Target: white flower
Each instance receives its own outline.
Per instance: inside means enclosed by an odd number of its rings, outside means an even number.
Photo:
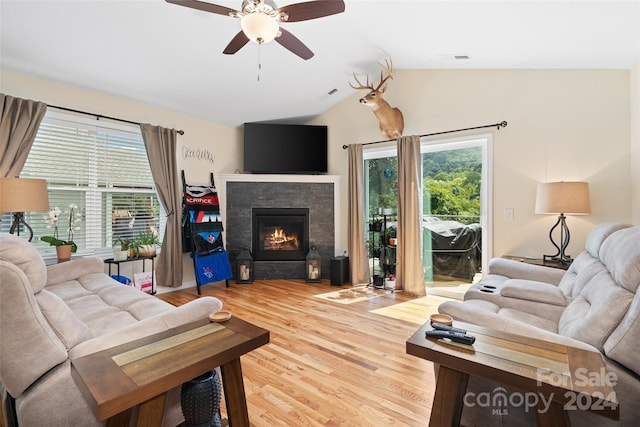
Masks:
[[[56,207],[54,207],[54,208],[50,210],[46,216],[44,217],[45,223],[50,225],[56,226],[59,220],[59,215],[60,217],[61,212],[60,208]]]

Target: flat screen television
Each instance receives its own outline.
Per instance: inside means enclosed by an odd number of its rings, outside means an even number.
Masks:
[[[261,123],[244,123],[244,171],[252,173],[295,174],[323,174],[328,172],[327,133],[327,126],[271,124]]]

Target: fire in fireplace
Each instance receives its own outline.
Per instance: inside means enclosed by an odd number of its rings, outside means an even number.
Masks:
[[[252,208],[252,252],[255,260],[304,260],[308,251],[309,209],[305,208]]]

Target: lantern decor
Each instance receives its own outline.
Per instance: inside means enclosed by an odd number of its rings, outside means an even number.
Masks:
[[[321,283],[321,256],[313,245],[306,256],[306,282],[313,283]]]
[[[236,283],[252,283],[254,275],[253,268],[253,259],[250,250],[245,246],[240,253],[237,258],[237,276]]]

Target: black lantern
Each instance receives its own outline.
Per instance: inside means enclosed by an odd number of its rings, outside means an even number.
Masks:
[[[321,282],[321,257],[315,248],[313,245],[306,256],[306,282],[315,283]]]
[[[254,274],[253,271],[253,259],[251,253],[247,247],[244,247],[240,253],[237,258],[237,276],[236,283],[252,283]]]

